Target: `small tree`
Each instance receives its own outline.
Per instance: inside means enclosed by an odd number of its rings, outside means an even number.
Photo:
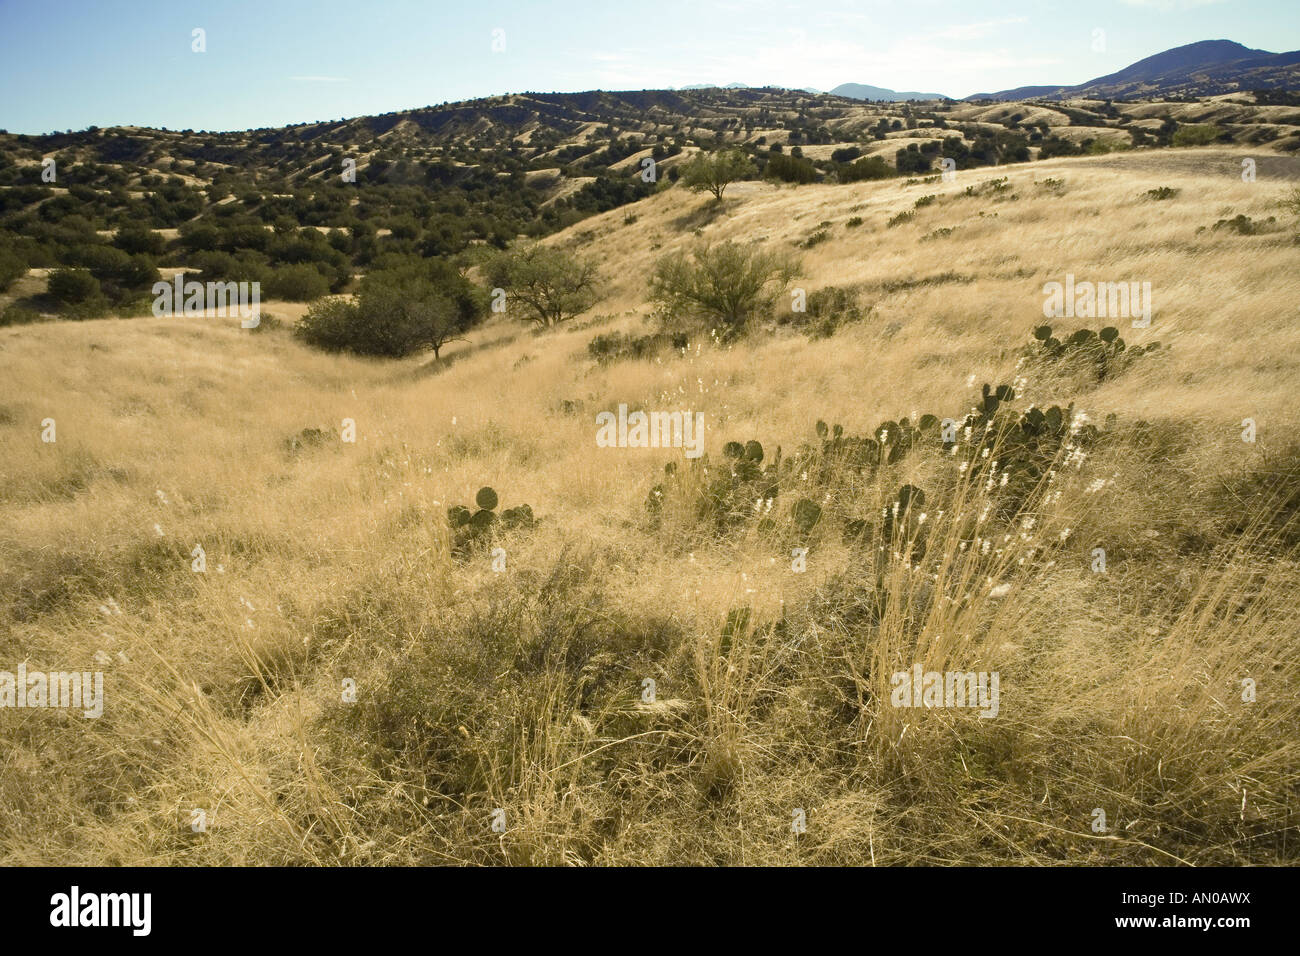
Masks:
[[[497,253],[484,265],[484,273],[491,286],[505,290],[507,296],[523,303],[528,311],[526,318],[545,327],[551,327],[590,308],[599,298],[596,266],[588,261],[579,259],[555,248],[532,242],[512,250]]]
[[[786,286],[799,272],[800,265],[796,259],[782,253],[763,249],[756,243],[744,245],[728,241],[717,245],[698,247],[690,257],[681,252],[667,254],[657,261],[649,282],[651,299],[670,314],[696,315],[720,321],[731,331],[738,331],[755,316],[771,308]]]
[[[726,187],[733,182],[754,175],[754,168],[749,157],[740,150],[732,149],[707,154],[703,153],[696,156],[682,171],[681,181],[694,191],[710,191],[717,201],[721,201]]]
[[[440,350],[449,342],[460,338],[484,317],[485,305],[481,292],[451,266],[439,259],[373,273],[365,278],[354,303],[345,299],[323,299],[313,304],[294,331],[307,343],[331,351],[350,351],[356,354],[401,357],[428,348],[440,359]]]
[[[1300,217],[1300,187],[1294,187],[1284,195],[1282,202],[1282,208],[1293,216]]]

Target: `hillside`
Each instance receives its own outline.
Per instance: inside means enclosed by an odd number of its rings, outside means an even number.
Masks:
[[[507,310],[434,359],[368,360],[310,351],[285,326],[304,306],[270,300],[271,321],[254,333],[218,318],[89,319],[0,328],[0,659],[104,671],[105,715],[26,711],[4,724],[0,861],[81,864],[1295,864],[1300,665],[1294,621],[1300,612],[1300,449],[1293,430],[1300,352],[1296,223],[1280,204],[1300,179],[1300,159],[1281,150],[1214,146],[1115,152],[851,184],[736,182],[721,203],[671,187],[561,225],[544,241],[597,262],[603,300],[558,329],[536,332]],[[656,258],[703,241],[751,243],[800,255],[799,289],[842,291],[820,314],[793,314],[788,293],[751,333],[724,342],[706,332],[638,359],[594,360],[587,346],[598,335],[657,331],[645,285]],[[1093,366],[1048,360],[1031,330],[1048,321],[1062,338],[1102,320],[1043,318],[1044,285],[1065,278],[1152,284],[1151,327],[1116,321],[1132,355],[1100,378]],[[538,103],[518,101],[346,126],[346,142],[399,135],[431,148],[453,125],[466,143],[539,135]],[[867,467],[819,432],[819,420],[853,435],[908,434],[930,413],[994,430],[975,410],[984,384],[1012,386],[989,457],[968,431],[949,448],[930,433]],[[911,666],[1001,673],[1000,720],[963,710],[891,707],[891,673]],[[597,448],[596,414],[619,406],[703,412],[705,458],[692,465],[677,449]],[[528,503],[539,522],[492,540],[503,552],[459,548],[447,514],[489,485],[505,509]],[[221,154],[223,138],[120,131],[57,143],[75,152],[138,139],[139,165],[194,173],[192,149]],[[287,147],[253,133],[244,139],[254,177],[318,142],[343,144],[345,127],[305,127]],[[1217,101],[1125,107],[1124,123],[1157,122],[1166,110],[1230,125],[1267,107]],[[751,483],[733,440],[799,464]],[[866,107],[808,106],[835,133],[872,126]],[[1020,106],[1059,131],[1099,105]],[[963,104],[950,120],[995,125],[1001,106]],[[755,114],[726,133],[738,139],[781,128]],[[770,93],[702,93],[722,108]],[[582,134],[576,125],[529,149],[554,149]],[[1258,159],[1258,181],[1242,182],[1241,159]],[[8,138],[10,156],[48,148]],[[1125,132],[1098,111],[1095,130]],[[583,113],[617,101],[593,94]]]
[[[355,289],[358,277],[411,257],[455,257],[471,262],[522,237],[542,237],[675,186],[684,165],[700,153],[732,148],[748,156],[751,180],[848,184],[864,178],[926,176],[948,162],[963,173],[1069,156],[1211,144],[1251,147],[1264,157],[1300,150],[1300,108],[1271,94],[1222,96],[1181,102],[1077,99],[998,103],[874,103],[781,90],[748,88],[546,95],[528,93],[334,122],[229,134],[113,127],[32,137],[0,134],[0,326],[52,318],[139,314],[155,280],[184,270],[206,281],[258,282],[265,296],[302,302]],[[58,269],[73,269],[72,287],[49,292],[46,277]]]

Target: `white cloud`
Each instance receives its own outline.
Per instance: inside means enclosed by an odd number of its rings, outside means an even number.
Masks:
[[[1013,17],[948,27],[938,32],[934,36],[943,39],[965,40],[980,39],[988,36],[997,31],[999,27],[1029,22],[1027,17]]]
[[[1175,10],[1187,10],[1228,1],[1226,0],[1121,0],[1125,5],[1156,10],[1162,12],[1171,12]]]

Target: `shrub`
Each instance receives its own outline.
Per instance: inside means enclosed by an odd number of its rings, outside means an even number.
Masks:
[[[764,177],[777,179],[781,181],[802,184],[812,183],[818,178],[816,168],[811,161],[800,157],[777,154],[770,154],[764,172]]]
[[[769,309],[791,279],[798,274],[799,265],[797,260],[776,252],[763,250],[757,243],[744,245],[728,241],[714,246],[699,246],[690,256],[681,252],[667,254],[657,261],[649,282],[651,299],[670,314],[688,314],[718,320],[731,331],[738,330],[762,311]]]
[[[626,359],[642,359],[651,358],[670,344],[677,348],[684,348],[686,344],[686,336],[660,333],[634,337],[626,333],[612,332],[596,336],[588,343],[587,352],[595,360],[604,364]]]
[[[41,314],[27,308],[14,304],[9,306],[0,313],[0,327],[34,323],[41,320]]]
[[[120,228],[113,239],[113,245],[129,254],[139,254],[158,255],[163,251],[164,243],[163,238],[151,229],[141,225],[131,224]]]
[[[274,270],[267,281],[266,297],[295,301],[311,301],[325,296],[330,290],[330,283],[315,267],[304,264],[284,266]]]
[[[307,343],[332,351],[348,351],[364,355],[400,357],[428,348],[439,358],[441,348],[462,335],[484,318],[485,308],[481,293],[452,267],[436,259],[431,263],[371,274],[363,281],[355,303],[344,299],[327,299],[313,304],[294,331]]]
[[[860,158],[855,162],[849,165],[840,166],[837,171],[837,177],[840,183],[849,183],[861,181],[886,179],[895,175],[895,171],[886,160],[878,156]]]
[[[14,281],[26,274],[27,266],[24,260],[11,250],[0,248],[0,292],[6,291]]]
[[[1274,230],[1275,217],[1270,217],[1263,221],[1255,220],[1243,214],[1239,214],[1231,219],[1220,219],[1211,227],[1212,231],[1225,230],[1243,235],[1253,235]],[[1200,227],[1199,232],[1205,227]]]
[[[1300,217],[1300,187],[1294,187],[1289,192],[1284,195],[1281,205],[1283,210],[1293,216]]]
[[[901,174],[907,174],[919,172],[929,172],[931,165],[929,157],[921,152],[917,144],[913,143],[906,148],[898,150],[896,154],[896,169]]]
[[[596,269],[593,264],[552,247],[533,242],[511,251],[497,253],[484,265],[484,273],[491,285],[504,290],[508,297],[520,301],[525,307],[524,318],[545,327],[553,326],[586,310],[599,301]]]
[[[814,338],[831,337],[841,326],[862,320],[870,310],[870,305],[864,308],[859,301],[859,289],[829,286],[810,293],[807,298],[804,312],[790,312],[788,316],[783,314],[781,322],[800,328]]]
[[[74,305],[87,302],[100,296],[100,287],[98,282],[89,271],[82,269],[58,269],[50,274],[48,282],[49,294],[65,305]]]
[[[1220,137],[1220,130],[1212,124],[1193,124],[1180,127],[1174,134],[1172,138],[1172,144],[1177,147],[1206,145],[1214,142]]]

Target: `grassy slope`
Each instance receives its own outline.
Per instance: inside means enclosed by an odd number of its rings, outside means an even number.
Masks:
[[[1195,232],[1225,216],[1276,214],[1279,182],[1240,183],[1238,152],[1201,150],[1051,162],[962,174],[954,185],[732,186],[722,213],[680,189],[582,223],[555,239],[597,255],[610,286],[600,327],[637,329],[653,257],[693,237],[800,241],[830,219],[832,238],[804,253],[808,286],[863,284],[871,317],[821,342],[788,333],[598,368],[584,354],[591,326],[538,336],[498,318],[444,362],[375,363],[309,353],[280,330],[251,335],[229,320],[161,319],[59,323],[0,330],[0,584],[0,667],[89,668],[104,651],[108,706],[98,722],[58,712],[0,711],[0,858],[8,862],[1119,862],[1273,862],[1296,857],[1296,555],[1243,548],[1224,526],[1269,506],[1236,490],[1242,474],[1277,471],[1289,459],[1300,353],[1300,276],[1289,236]],[[959,582],[957,601],[928,601],[905,569],[886,576],[891,612],[872,620],[856,559],[836,540],[818,541],[804,575],[753,529],[719,540],[677,515],[651,529],[642,504],[671,452],[596,449],[591,411],[615,405],[703,410],[710,454],[731,438],[796,448],[820,417],[855,432],[918,411],[961,417],[983,383],[1012,380],[1018,348],[1041,318],[1041,284],[1069,272],[1082,279],[1151,281],[1157,310],[1151,330],[1123,330],[1131,345],[1158,339],[1172,347],[1101,387],[1031,375],[1018,405],[1076,402],[1092,418],[1147,419],[1161,436],[1157,447],[1091,458],[1035,507],[1036,530],[999,543],[994,564],[975,567],[936,518],[939,569]],[[1001,670],[1001,718],[881,707],[891,663],[915,658],[935,667]],[[485,484],[544,519],[532,534],[507,540],[508,572],[450,557],[444,513]],[[313,425],[335,431],[344,417],[357,421],[358,443],[286,451],[285,440]],[[724,657],[718,637],[729,610],[746,605],[755,613]],[[934,487],[934,465],[916,459],[889,477]],[[961,193],[1001,173],[1015,199]],[[884,221],[931,192],[942,198],[894,229]],[[645,677],[658,681],[658,706],[638,704]],[[1107,575],[1088,573],[1090,550],[1108,551]],[[196,542],[209,556],[206,576],[188,570]],[[1244,676],[1259,681],[1258,703],[1238,701]],[[792,808],[807,809],[808,833],[790,835]],[[1158,204],[1140,194],[1165,184],[1182,193]],[[861,490],[867,511],[885,500],[885,484]],[[342,679],[358,681],[358,703],[339,704]],[[1256,445],[1238,440],[1244,417],[1260,423]],[[57,419],[57,444],[38,441],[43,418]],[[487,828],[494,807],[508,811],[504,837]],[[1107,809],[1109,833],[1090,831],[1093,807]],[[194,807],[208,810],[208,833],[190,832]],[[1001,601],[988,594],[995,578],[1015,585]],[[1018,560],[1045,546],[1054,563]],[[1061,195],[1034,180],[1063,179]]]

